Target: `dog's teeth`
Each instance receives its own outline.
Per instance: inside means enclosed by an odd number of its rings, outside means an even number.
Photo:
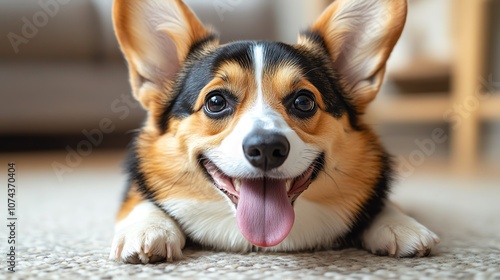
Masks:
[[[286,190],[288,193],[291,189],[292,184],[292,180],[287,180],[286,183]]]
[[[233,183],[235,187],[235,190],[238,192],[240,192],[241,186],[241,180],[239,179],[234,179]]]

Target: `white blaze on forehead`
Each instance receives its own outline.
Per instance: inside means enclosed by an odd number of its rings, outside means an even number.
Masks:
[[[261,129],[277,131],[284,126],[284,121],[281,121],[282,117],[276,112],[264,101],[263,85],[263,81],[265,58],[265,51],[263,46],[257,43],[253,47],[253,56],[255,81],[257,86],[256,98],[252,108],[248,113],[251,117],[249,129],[253,130],[256,129]]]
[[[255,106],[261,109],[263,108],[263,87],[262,82],[263,78],[264,60],[264,49],[262,45],[256,44],[253,48],[253,55],[254,65],[255,79],[257,86],[257,96]]]

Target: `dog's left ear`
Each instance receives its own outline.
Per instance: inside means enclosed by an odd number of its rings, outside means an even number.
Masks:
[[[406,0],[335,0],[312,26],[310,31],[299,36],[299,44],[307,46],[320,43],[327,48],[335,69],[340,77],[340,82],[346,93],[353,102],[359,112],[363,112],[368,104],[374,99],[380,88],[385,72],[387,60],[402,32],[406,18],[407,10]],[[318,42],[317,34],[321,37],[323,42]]]
[[[113,8],[113,20],[116,34],[122,50],[128,62],[130,76],[130,80],[135,98],[148,110],[154,114],[158,114],[163,107],[170,102],[173,97],[170,91],[173,81],[176,77],[190,52],[192,46],[214,35],[206,29],[191,10],[180,0],[115,0]]]

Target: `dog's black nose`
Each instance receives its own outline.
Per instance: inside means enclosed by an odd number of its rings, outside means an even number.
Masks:
[[[246,158],[253,166],[262,170],[267,171],[281,166],[287,158],[290,150],[290,144],[286,137],[280,134],[264,132],[255,132],[245,138],[243,142],[243,150]]]

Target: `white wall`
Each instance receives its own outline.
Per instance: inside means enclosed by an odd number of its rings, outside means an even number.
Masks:
[[[306,29],[318,18],[321,13],[328,5],[332,1],[324,0],[273,0],[277,13],[277,20],[278,40],[288,43],[296,43],[297,39],[298,33]]]
[[[397,44],[389,62],[389,71],[396,71],[400,68],[404,68],[407,64],[417,58],[425,58],[445,64],[451,61],[453,53],[452,40],[452,10],[453,0],[409,0],[407,21],[400,40]]]

